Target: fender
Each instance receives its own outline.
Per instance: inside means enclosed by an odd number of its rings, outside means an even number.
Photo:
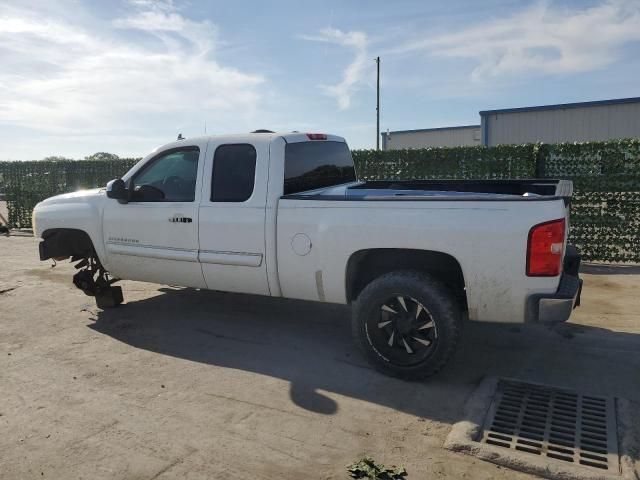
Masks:
[[[70,229],[83,231],[88,235],[92,242],[98,258],[103,262],[104,267],[108,269],[108,259],[106,254],[102,237],[102,219],[103,203],[107,197],[103,188],[70,193],[49,198],[37,204],[33,212],[33,230],[36,237],[44,238],[48,230]]]

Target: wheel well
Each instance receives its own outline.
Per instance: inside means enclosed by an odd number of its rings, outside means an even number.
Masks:
[[[41,243],[40,254],[42,260],[54,257],[80,257],[84,258],[92,256],[96,256],[94,247],[91,239],[88,234],[84,231],[76,229],[49,229],[42,233],[43,242]]]
[[[388,272],[400,270],[413,270],[427,273],[445,284],[461,302],[461,307],[467,309],[464,277],[459,263],[454,257],[448,254],[436,251],[407,249],[369,249],[356,252],[348,260],[346,275],[346,287],[347,301],[351,302],[355,299],[366,285],[376,278]]]

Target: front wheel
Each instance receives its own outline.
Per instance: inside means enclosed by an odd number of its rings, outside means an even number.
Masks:
[[[435,374],[443,367],[453,354],[459,340],[461,327],[461,314],[459,306],[451,292],[442,284],[430,276],[419,272],[399,271],[386,274],[372,281],[359,295],[353,306],[352,329],[355,340],[374,367],[383,373],[409,380],[418,380]]]

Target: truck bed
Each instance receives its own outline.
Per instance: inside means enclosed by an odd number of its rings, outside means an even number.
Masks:
[[[542,180],[537,179],[532,180],[420,180],[400,181],[396,180],[382,181],[370,181],[289,195],[282,197],[309,200],[388,200],[468,200],[501,201],[522,200],[526,201],[537,200],[553,200],[562,199],[568,204],[572,194],[572,182],[567,180],[546,179]]]
[[[568,209],[572,188],[570,180],[432,180],[355,182],[283,196],[277,206],[277,242],[278,276],[282,293],[285,297],[341,303],[347,302],[344,285],[351,260],[358,252],[404,250],[438,252],[456,260],[462,270],[470,320],[510,323],[524,322],[528,299],[532,294],[555,295],[559,286],[560,276],[534,277],[525,274],[529,234],[533,226],[560,219],[568,219]],[[392,264],[398,268],[411,268],[394,260]]]

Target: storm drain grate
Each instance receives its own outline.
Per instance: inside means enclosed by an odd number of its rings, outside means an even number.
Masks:
[[[612,398],[583,395],[577,392],[539,385],[507,380],[500,380],[483,429],[481,442],[597,469],[607,471],[615,474],[619,473],[618,449],[614,402]]]

